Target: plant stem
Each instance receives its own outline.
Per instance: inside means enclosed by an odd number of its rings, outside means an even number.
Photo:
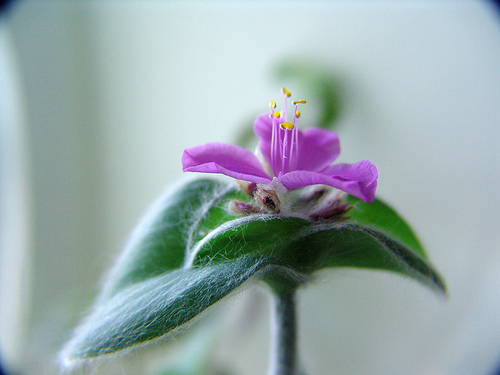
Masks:
[[[296,375],[297,371],[296,332],[296,323],[295,296],[296,288],[286,288],[279,290],[273,289],[272,308],[272,317],[271,336],[272,334],[270,368],[269,375]]]

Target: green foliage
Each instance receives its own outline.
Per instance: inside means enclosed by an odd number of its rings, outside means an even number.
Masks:
[[[72,348],[74,358],[92,358],[111,353],[146,342],[178,328],[195,317],[205,309],[222,298],[266,265],[266,261],[245,256],[234,261],[202,267],[175,270],[141,281],[119,291],[114,296],[98,305],[91,318],[82,328],[77,337],[79,339]]]
[[[187,183],[160,200],[146,216],[134,233],[129,244],[113,269],[91,314],[76,333],[63,354],[68,364],[82,360],[95,358],[146,343],[176,331],[212,305],[254,276],[274,287],[296,286],[305,283],[315,271],[327,268],[356,267],[392,271],[412,278],[441,292],[445,292],[444,284],[429,262],[420,244],[408,225],[387,205],[379,200],[369,204],[349,196],[352,207],[344,220],[318,222],[314,223],[298,218],[285,218],[269,214],[238,216],[228,209],[229,201],[249,199],[233,186],[216,180],[200,179]]]

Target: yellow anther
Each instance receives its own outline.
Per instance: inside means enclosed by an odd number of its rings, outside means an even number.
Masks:
[[[281,113],[279,112],[275,112],[274,115],[276,118],[280,118],[281,117]]]
[[[288,97],[290,97],[292,95],[291,92],[289,92],[284,86],[282,89],[282,93]]]
[[[275,101],[271,101],[269,105],[271,109],[275,109],[277,105]]]
[[[300,117],[300,112],[298,109],[296,112],[296,116],[297,118]]]
[[[282,129],[287,130],[292,130],[294,127],[295,126],[291,123],[289,122],[285,122],[280,125]]]
[[[296,100],[298,101],[293,101],[292,104],[294,105],[306,103],[306,100]]]

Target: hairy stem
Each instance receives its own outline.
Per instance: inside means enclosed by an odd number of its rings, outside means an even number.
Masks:
[[[281,290],[273,290],[272,307],[272,321],[271,332],[272,338],[270,368],[269,375],[297,375],[296,326],[295,295],[296,289],[294,288]]]

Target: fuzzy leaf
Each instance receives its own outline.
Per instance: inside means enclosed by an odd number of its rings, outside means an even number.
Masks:
[[[188,322],[204,310],[228,294],[265,266],[270,265],[269,261],[247,257],[242,257],[234,261],[221,263],[211,266],[174,270],[122,289],[105,303],[97,307],[94,312],[77,333],[66,349],[66,361],[69,362],[94,358],[138,345],[160,337],[166,333],[170,332]]]
[[[134,283],[162,274],[166,271],[182,268],[187,251],[211,230],[221,224],[235,217],[226,210],[227,202],[232,199],[244,199],[244,194],[233,187],[216,180],[199,179],[184,185],[173,192],[169,191],[154,204],[134,231],[128,244],[112,270],[100,298],[107,299],[122,288]]]
[[[196,255],[193,259],[193,264],[197,266],[250,255],[277,258],[287,267],[305,276],[324,268],[343,267],[355,267],[393,271],[410,277],[445,294],[446,288],[443,281],[428,261],[422,248],[410,228],[391,208],[379,200],[369,204],[355,198],[349,197],[355,204],[348,214],[349,218],[345,220],[334,222],[311,223],[302,219],[273,217],[266,215],[256,215],[227,222],[197,244]],[[272,277],[272,272],[267,277]]]
[[[445,291],[445,285],[429,263],[419,242],[407,224],[388,206],[380,200],[367,204],[355,198],[349,198],[353,206],[346,219],[313,223],[299,218],[285,218],[273,215],[238,216],[227,209],[231,200],[244,200],[249,198],[234,186],[214,180],[203,179],[189,182],[161,199],[149,212],[134,233],[127,247],[113,269],[91,314],[83,323],[63,353],[66,363],[73,363],[141,345],[175,331],[256,274],[273,287],[303,284],[314,272],[325,268],[344,267],[358,267],[393,271],[413,278],[440,291]]]

